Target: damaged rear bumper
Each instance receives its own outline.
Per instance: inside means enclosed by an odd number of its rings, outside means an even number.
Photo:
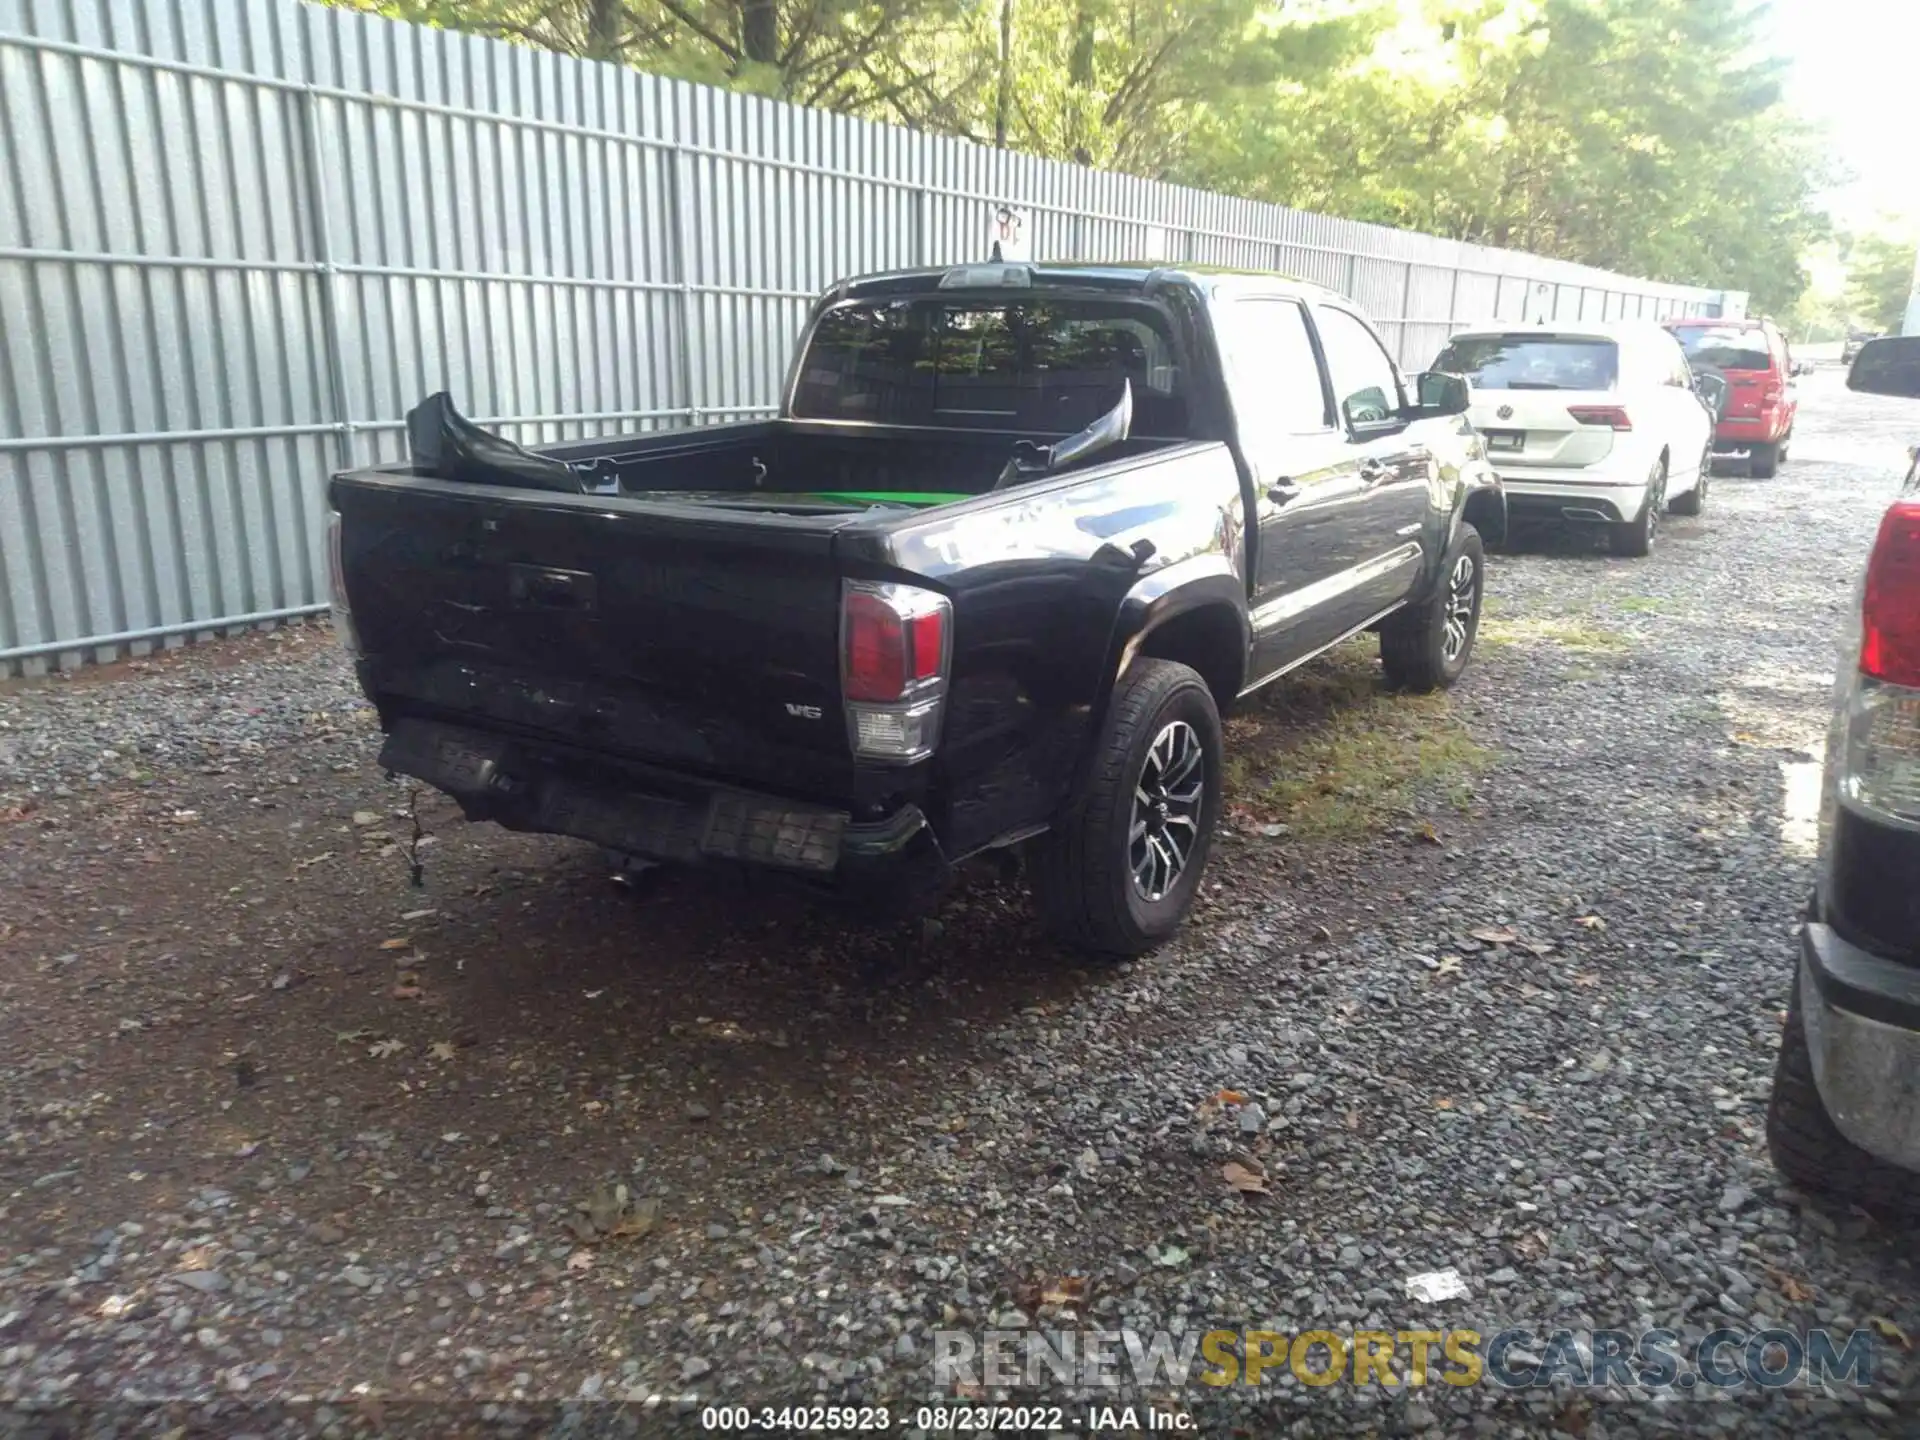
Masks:
[[[920,887],[900,883],[913,877],[932,885],[944,880],[949,867],[921,811],[909,803],[877,823],[856,823],[848,813],[680,775],[605,765],[462,725],[409,718],[396,721],[379,755],[382,768],[421,780],[455,799],[469,819],[494,821],[509,829],[569,836],[647,859],[672,862],[729,861],[786,871],[832,884],[857,896],[874,887],[891,894]]]

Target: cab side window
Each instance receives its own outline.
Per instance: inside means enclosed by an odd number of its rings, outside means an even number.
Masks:
[[[1319,432],[1332,428],[1321,370],[1302,305],[1292,300],[1253,298],[1217,304],[1212,313],[1242,438],[1253,439]]]
[[[1397,368],[1377,337],[1363,322],[1349,312],[1319,305],[1314,315],[1326,356],[1338,413],[1351,428],[1366,428],[1394,420],[1404,405]]]

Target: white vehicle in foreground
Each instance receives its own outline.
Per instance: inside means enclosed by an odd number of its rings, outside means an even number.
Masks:
[[[1503,480],[1511,514],[1606,526],[1614,554],[1646,556],[1663,510],[1697,516],[1705,503],[1714,415],[1698,393],[1685,353],[1673,335],[1652,322],[1490,325],[1456,332],[1431,368],[1466,377],[1473,391],[1469,419],[1484,438],[1489,461]]]

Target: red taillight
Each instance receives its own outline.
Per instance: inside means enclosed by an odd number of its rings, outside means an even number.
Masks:
[[[1575,421],[1583,425],[1604,426],[1617,431],[1630,431],[1634,428],[1625,407],[1615,406],[1571,406],[1568,411]]]
[[[1920,501],[1896,503],[1884,516],[1868,567],[1862,606],[1862,643],[1859,666],[1862,673],[1892,684],[1920,688]]]
[[[904,698],[918,686],[940,677],[946,652],[945,626],[949,610],[944,597],[909,587],[897,586],[847,590],[844,601],[843,622],[845,666],[843,692],[848,701],[891,702]]]

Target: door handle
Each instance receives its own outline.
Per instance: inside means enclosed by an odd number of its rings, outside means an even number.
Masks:
[[[1372,486],[1388,478],[1389,470],[1385,464],[1376,459],[1363,460],[1359,468],[1359,477],[1363,485]]]
[[[1267,496],[1274,504],[1283,506],[1297,499],[1304,493],[1303,488],[1288,481],[1281,480],[1268,487]]]

